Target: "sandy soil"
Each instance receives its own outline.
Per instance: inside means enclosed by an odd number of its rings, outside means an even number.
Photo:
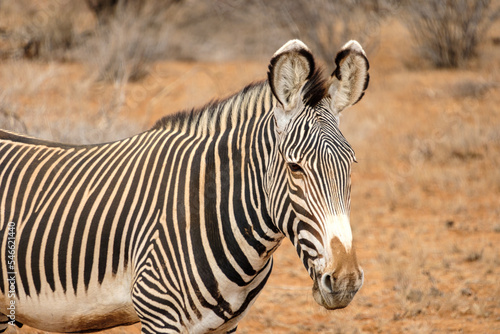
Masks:
[[[275,255],[275,268],[271,279],[247,317],[240,324],[238,333],[500,333],[500,168],[500,47],[488,39],[482,47],[481,61],[459,70],[438,70],[422,66],[412,55],[404,28],[395,21],[383,27],[380,47],[369,54],[371,79],[367,94],[360,103],[345,113],[341,120],[341,129],[354,148],[359,164],[354,166],[351,221],[359,259],[365,271],[365,284],[348,308],[329,312],[316,305],[311,294],[312,283],[289,242],[285,242]],[[28,128],[39,130],[63,119],[67,122],[61,131],[96,118],[102,121],[102,109],[114,102],[111,97],[122,96],[123,110],[113,116],[120,120],[118,128],[126,128],[122,134],[149,127],[162,115],[202,104],[215,97],[223,97],[248,83],[265,77],[268,64],[247,62],[221,63],[193,63],[165,62],[154,65],[149,76],[142,81],[122,87],[93,81],[82,65],[8,61],[0,64],[0,88],[4,93],[2,103],[15,109],[22,119],[30,118]],[[140,326],[111,329],[105,333],[140,333]],[[25,327],[17,333],[42,333]],[[45,134],[57,136],[53,129]],[[84,138],[91,141],[100,137]]]

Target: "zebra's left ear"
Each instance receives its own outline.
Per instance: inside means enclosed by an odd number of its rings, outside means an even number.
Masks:
[[[369,63],[362,47],[357,41],[351,40],[343,46],[341,50],[336,56],[335,61],[336,67],[329,81],[329,93],[331,97],[331,107],[337,115],[345,109],[357,103],[363,96],[369,82]]]
[[[291,40],[278,50],[274,55],[269,66],[268,78],[273,94],[278,99],[278,104],[274,110],[274,114],[278,132],[284,132],[291,119],[298,114],[302,107],[302,89],[314,71],[315,66],[313,56],[305,44],[299,40]]]

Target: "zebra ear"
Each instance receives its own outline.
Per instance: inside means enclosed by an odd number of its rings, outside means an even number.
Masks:
[[[363,96],[369,82],[369,64],[364,51],[361,46],[357,41],[351,40],[343,46],[341,50],[336,56],[335,60],[336,68],[332,74],[329,84],[329,93],[331,97],[331,108],[338,114],[346,108],[351,106],[358,102]]]
[[[301,109],[302,101],[302,89],[314,71],[315,66],[313,56],[305,44],[298,40],[291,40],[278,50],[274,55],[269,66],[268,79],[273,93],[279,103],[274,110],[274,114],[278,131],[283,132],[290,121]]]

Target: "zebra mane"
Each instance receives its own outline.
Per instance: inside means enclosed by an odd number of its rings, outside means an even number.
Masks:
[[[203,127],[205,122],[207,125],[213,123],[219,123],[221,120],[221,116],[228,107],[232,109],[238,109],[234,107],[243,107],[242,102],[246,94],[257,95],[265,88],[265,81],[260,81],[248,85],[240,91],[224,99],[215,99],[201,107],[185,110],[169,115],[163,117],[154,124],[151,130],[170,128],[196,128]],[[228,114],[229,118],[235,112],[232,110]]]
[[[323,71],[321,68],[316,68],[304,87],[304,101],[307,106],[314,107],[325,97],[328,91],[328,80],[324,78]]]
[[[234,126],[240,122],[267,111],[262,108],[264,102],[271,104],[275,99],[272,93],[271,88],[267,80],[264,80],[250,84],[237,93],[224,99],[215,99],[202,107],[182,111],[169,115],[163,117],[154,124],[151,130],[172,129],[182,129],[188,132],[208,131],[210,133]],[[324,98],[328,91],[327,81],[323,76],[323,72],[320,68],[315,70],[303,89],[304,103],[308,106],[314,107],[320,100]]]

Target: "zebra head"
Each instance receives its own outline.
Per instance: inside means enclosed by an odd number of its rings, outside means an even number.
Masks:
[[[267,189],[269,204],[275,221],[280,229],[292,242],[314,282],[313,296],[318,303],[328,309],[344,308],[348,305],[363,283],[363,272],[358,263],[353,245],[349,218],[350,210],[350,181],[351,166],[355,159],[354,152],[338,128],[340,112],[359,101],[363,95],[368,83],[368,62],[360,45],[355,41],[348,42],[337,55],[335,61],[337,67],[329,79],[323,79],[320,72],[315,67],[313,55],[301,41],[293,40],[284,45],[272,58],[268,75],[273,94],[277,101],[273,106],[276,140],[275,151],[268,170]]]

